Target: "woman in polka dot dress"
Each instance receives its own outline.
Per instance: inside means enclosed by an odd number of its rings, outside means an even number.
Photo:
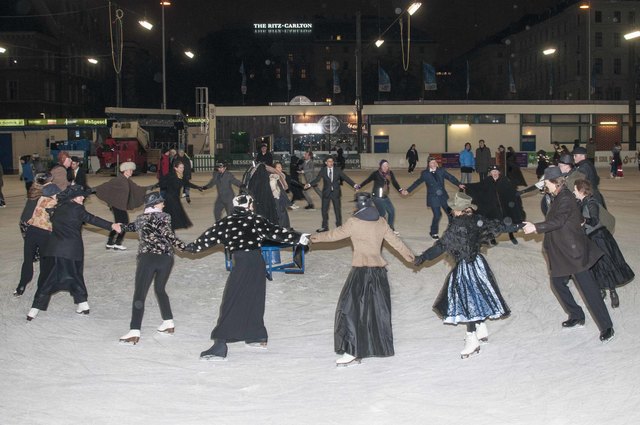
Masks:
[[[217,360],[224,359],[227,354],[227,343],[241,341],[251,346],[266,349],[268,336],[263,319],[265,307],[266,283],[265,263],[261,254],[261,247],[264,240],[286,243],[297,243],[307,245],[307,235],[273,224],[253,211],[253,198],[248,195],[241,195],[233,198],[233,213],[217,222],[185,249],[190,252],[199,252],[221,243],[232,256],[233,266],[226,283],[217,324],[211,334],[214,344],[211,348],[201,353],[201,359]]]

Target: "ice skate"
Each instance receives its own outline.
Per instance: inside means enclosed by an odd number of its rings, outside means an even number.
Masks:
[[[160,326],[157,328],[157,332],[166,334],[173,335],[175,331],[175,327],[174,323],[172,319],[168,319],[170,320],[164,320]]]
[[[112,247],[112,249],[117,250],[126,250],[128,249],[124,246],[120,244],[114,244]]]
[[[20,297],[24,292],[26,288],[23,286],[18,286],[13,293],[13,296],[16,297]]]
[[[610,291],[610,295],[611,303],[612,308],[618,308],[619,306],[619,298],[617,293],[615,289],[611,289]]]
[[[354,365],[359,364],[361,363],[361,359],[351,355],[347,353],[344,353],[343,355],[336,360],[336,366],[339,367],[346,367]]]
[[[36,308],[31,308],[26,317],[27,321],[32,321],[38,314],[40,310]]]
[[[77,305],[76,313],[82,315],[87,315],[90,313],[90,309],[88,303],[89,302],[82,302]]]
[[[245,345],[250,348],[265,350],[267,349],[267,341],[245,341]]]
[[[201,360],[216,361],[221,361],[225,360],[227,355],[228,349],[226,343],[217,339],[212,347],[205,351],[201,352],[200,357]]]
[[[606,343],[612,340],[615,334],[614,329],[612,328],[608,328],[606,329],[600,333],[600,340],[604,343]]]
[[[480,343],[476,334],[476,332],[466,332],[465,345],[463,349],[460,354],[461,354],[461,359],[465,359],[477,354],[479,354],[480,350]]]
[[[130,331],[119,339],[120,344],[130,344],[135,345],[139,342],[140,336],[140,330],[132,329]]]
[[[488,340],[489,335],[487,326],[484,321],[480,323],[476,324],[476,336],[479,341],[484,344],[484,343],[488,343],[489,338]]]

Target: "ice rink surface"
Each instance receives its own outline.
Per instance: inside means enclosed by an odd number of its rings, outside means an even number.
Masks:
[[[38,272],[22,297],[11,296],[19,278],[23,246],[17,223],[25,201],[25,189],[17,176],[5,176],[3,190],[8,206],[0,211],[0,424],[263,424],[423,424],[438,423],[483,424],[611,425],[640,423],[640,338],[640,295],[638,279],[619,289],[620,308],[610,310],[617,335],[609,344],[601,344],[597,327],[588,313],[584,329],[561,329],[561,322],[567,318],[551,291],[540,237],[518,235],[519,245],[513,246],[505,235],[485,254],[512,313],[506,320],[489,322],[490,340],[475,357],[460,360],[465,328],[444,325],[430,308],[452,266],[445,256],[417,270],[385,246],[392,297],[395,357],[364,359],[361,365],[336,369],[333,348],[333,324],[336,301],[351,266],[351,245],[347,242],[314,245],[308,254],[305,275],[276,273],[267,286],[265,323],[269,333],[268,351],[247,348],[243,343],[230,344],[227,362],[200,361],[199,353],[210,346],[209,335],[216,320],[226,277],[222,248],[218,247],[202,255],[178,254],[168,286],[176,327],[175,336],[159,335],[155,329],[162,322],[153,292],[148,295],[140,342],[136,346],[120,345],[117,339],[128,331],[138,242],[134,233],[125,237],[126,252],[105,251],[106,232],[88,225],[84,230],[85,270],[91,315],[79,316],[68,293],[55,294],[48,310],[29,323],[25,319],[33,298]],[[639,250],[640,176],[635,165],[625,167],[626,177],[619,180],[607,179],[607,169],[600,169],[602,193],[617,220],[615,236],[628,262],[637,274],[640,270]],[[392,194],[400,237],[418,254],[434,242],[427,236],[431,213],[425,206],[425,185],[408,197]],[[192,190],[192,204],[184,205],[195,227],[177,231],[178,236],[189,243],[211,224],[215,189],[200,193]],[[294,228],[311,233],[321,225],[319,200],[315,210],[288,211]],[[530,221],[541,221],[538,192],[522,198]],[[111,220],[112,216],[106,205],[93,196],[86,201],[87,211]],[[352,207],[353,189],[344,185],[342,206],[345,220]],[[401,185],[407,187],[418,175],[396,170]],[[211,174],[204,172],[194,174],[193,183],[206,184]],[[346,171],[358,183],[372,171]],[[138,184],[152,184],[153,175],[133,177]],[[107,178],[89,175],[89,185],[97,186]],[[536,180],[532,170],[523,171],[529,184]],[[334,228],[334,216],[330,212],[330,227]],[[450,194],[457,189],[447,182]],[[141,210],[129,214],[132,220]]]

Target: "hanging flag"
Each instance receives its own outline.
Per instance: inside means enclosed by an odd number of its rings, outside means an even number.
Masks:
[[[509,92],[515,95],[516,91],[516,87],[515,82],[512,71],[511,63],[509,61],[508,66],[508,72]]]
[[[390,92],[391,90],[391,84],[389,76],[384,70],[383,68],[379,66],[378,69],[379,84],[378,85],[378,91],[383,92]]]
[[[338,62],[336,61],[332,61],[331,66],[333,74],[333,94],[337,94],[341,93],[340,80],[339,81],[338,68]]]
[[[435,68],[431,65],[427,63],[423,62],[423,70],[424,90],[437,90],[437,86]]]
[[[241,87],[241,91],[243,95],[246,95],[247,89],[247,83],[245,70],[244,65],[244,64],[242,61],[239,71],[242,76]]]
[[[287,89],[289,92],[292,88],[291,83],[291,78],[290,65],[288,60],[287,59],[286,68],[287,85]]]
[[[467,97],[468,97],[470,90],[470,83],[469,66],[469,62],[467,59],[466,64],[466,93]]]

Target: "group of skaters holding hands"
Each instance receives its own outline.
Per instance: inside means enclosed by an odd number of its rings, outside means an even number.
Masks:
[[[364,358],[394,356],[389,277],[381,251],[384,240],[414,268],[449,255],[455,263],[432,307],[445,324],[465,325],[466,336],[461,358],[475,355],[489,338],[486,321],[508,317],[511,313],[481,248],[493,245],[500,233],[508,233],[513,244],[518,244],[513,234],[522,228],[526,234],[541,233],[552,286],[568,318],[561,326],[568,328],[585,324],[585,314],[566,285],[573,279],[600,331],[600,340],[607,343],[615,334],[604,299],[608,289],[614,309],[620,303],[615,288],[632,280],[633,275],[603,218],[607,213],[592,170],[575,171],[572,164],[581,164],[581,151],[576,151],[569,171],[555,165],[545,170],[540,182],[547,197],[545,220],[535,223],[526,221],[520,198],[528,189],[520,191],[496,166],[490,167],[487,178],[479,183],[463,182],[441,167],[435,157],[429,157],[427,167],[407,189],[400,187],[386,160],[380,161],[379,168],[358,185],[329,157],[318,174],[305,176],[304,190],[321,185],[322,223],[314,235],[297,231],[279,221],[278,212],[264,211],[265,199],[276,197],[273,182],[257,177],[283,171],[265,164],[257,164],[242,182],[227,172],[225,163],[219,163],[211,181],[206,186],[189,185],[201,191],[216,186],[219,194],[214,206],[215,223],[191,243],[180,240],[174,231],[192,224],[180,211],[179,181],[167,184],[156,192],[153,186],[142,188],[129,179],[136,165],[126,162],[119,166],[123,174],[92,190],[72,183],[63,190],[52,181],[52,175],[37,175],[21,219],[24,241],[24,261],[20,282],[13,295],[21,296],[33,275],[33,258],[40,255],[38,286],[26,320],[31,321],[47,308],[51,295],[64,289],[73,296],[77,314],[89,314],[88,296],[83,274],[84,252],[81,232],[84,222],[111,231],[107,244],[109,250],[121,244],[123,232],[136,232],[139,240],[129,331],[119,339],[121,343],[139,344],[146,297],[152,282],[163,321],[156,331],[173,335],[175,326],[166,287],[174,262],[174,250],[200,254],[219,244],[231,258],[233,265],[227,279],[216,326],[210,335],[214,345],[200,354],[201,359],[220,360],[227,358],[229,343],[242,342],[258,349],[267,349],[268,335],[264,322],[266,287],[265,263],[260,249],[266,242],[290,245],[304,245],[350,239],[353,248],[352,266],[338,299],[334,327],[334,346],[338,366],[357,364]],[[435,243],[416,256],[394,229],[395,209],[388,195],[391,186],[406,197],[423,183],[426,187],[426,204],[434,212],[429,234]],[[373,182],[372,192],[356,192],[354,212],[342,223],[340,181],[345,181],[357,191]],[[114,222],[97,217],[86,211],[83,202],[93,192],[114,210]],[[144,205],[144,211],[130,223],[126,211]],[[334,205],[336,228],[329,230],[329,204]],[[446,230],[440,235],[439,225],[443,210],[449,219]],[[444,185],[447,180],[458,188],[450,198]],[[175,179],[183,179],[183,167],[175,163]],[[273,179],[285,193],[287,179]],[[231,185],[241,187],[241,194],[236,197]]]

